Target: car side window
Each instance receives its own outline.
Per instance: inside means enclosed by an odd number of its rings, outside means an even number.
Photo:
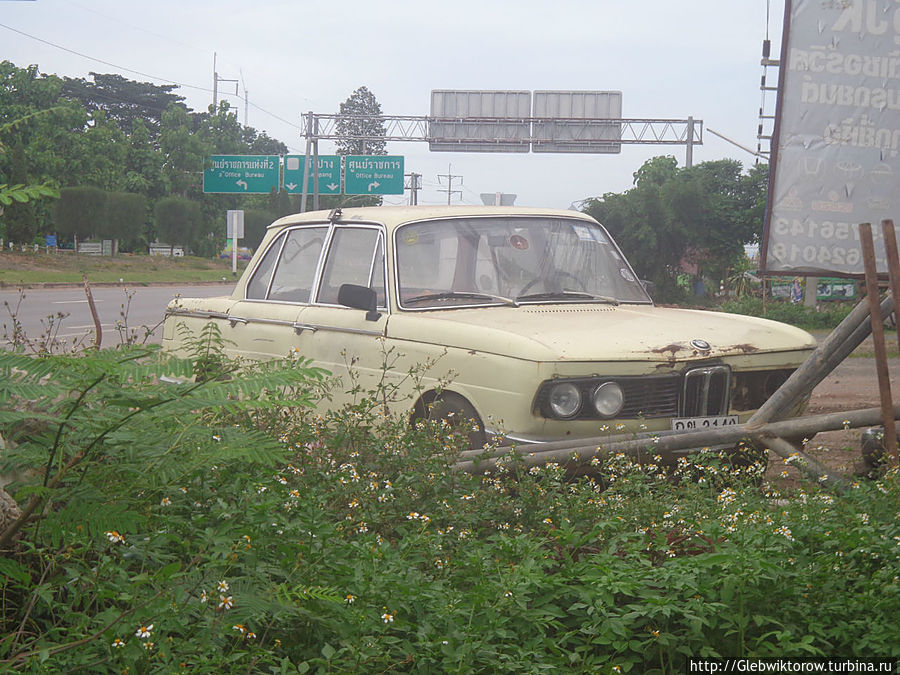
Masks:
[[[349,283],[373,288],[378,293],[378,305],[384,307],[386,303],[384,284],[384,265],[383,240],[378,230],[371,228],[347,227],[339,227],[335,231],[326,259],[317,301],[326,304],[338,304],[338,292],[342,284]]]
[[[257,267],[247,286],[246,297],[249,299],[265,299],[277,257],[284,237],[282,236],[274,241]]]
[[[288,302],[305,303],[309,302],[317,268],[327,233],[327,226],[299,228],[290,231],[285,240],[273,277],[268,299]]]

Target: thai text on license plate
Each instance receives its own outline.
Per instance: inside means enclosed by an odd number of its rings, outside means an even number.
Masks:
[[[674,418],[671,422],[671,429],[677,431],[685,431],[700,430],[737,425],[739,420],[737,415],[729,415],[725,416],[698,417],[682,418]]]

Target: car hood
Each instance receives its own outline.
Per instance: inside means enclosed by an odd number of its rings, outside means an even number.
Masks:
[[[708,311],[678,309],[639,305],[621,305],[580,304],[576,305],[528,305],[517,307],[491,307],[393,314],[388,322],[388,335],[393,338],[506,355],[536,361],[647,361],[667,362],[705,359],[736,355],[810,350],[815,347],[815,339],[804,331],[785,324],[759,318]]]

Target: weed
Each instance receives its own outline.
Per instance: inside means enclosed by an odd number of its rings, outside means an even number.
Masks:
[[[210,331],[184,361],[161,356],[156,348],[127,345],[117,349],[31,358],[16,352],[0,353],[0,432],[9,441],[2,467],[19,478],[8,489],[22,506],[22,516],[0,533],[0,669],[32,672],[461,672],[682,673],[687,656],[900,656],[895,620],[900,606],[900,480],[894,472],[835,497],[811,485],[786,499],[744,472],[733,475],[713,452],[676,467],[687,480],[675,482],[620,455],[596,467],[596,474],[574,479],[557,463],[488,476],[463,473],[453,467],[466,440],[442,422],[391,417],[385,410],[387,377],[371,391],[359,386],[352,407],[321,415],[313,405],[323,374],[295,355],[284,362],[239,367],[222,355],[222,337]],[[184,381],[165,385],[163,376]]]

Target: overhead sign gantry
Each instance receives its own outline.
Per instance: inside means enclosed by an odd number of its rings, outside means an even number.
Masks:
[[[318,162],[318,140],[413,142],[428,142],[430,150],[454,152],[616,153],[626,144],[684,145],[686,149],[685,164],[691,167],[693,146],[702,144],[703,122],[695,119],[623,118],[621,91],[581,91],[433,90],[431,96],[431,114],[427,116],[353,116],[309,112],[303,116],[307,147],[303,173],[313,180],[308,192],[304,191],[301,207],[305,211],[307,194],[313,194],[315,209],[318,194],[324,194],[312,168]],[[375,119],[382,123],[384,133],[378,135],[354,134],[338,129],[338,122],[351,122],[356,119],[363,122]],[[366,128],[365,124],[343,124],[352,128]]]

